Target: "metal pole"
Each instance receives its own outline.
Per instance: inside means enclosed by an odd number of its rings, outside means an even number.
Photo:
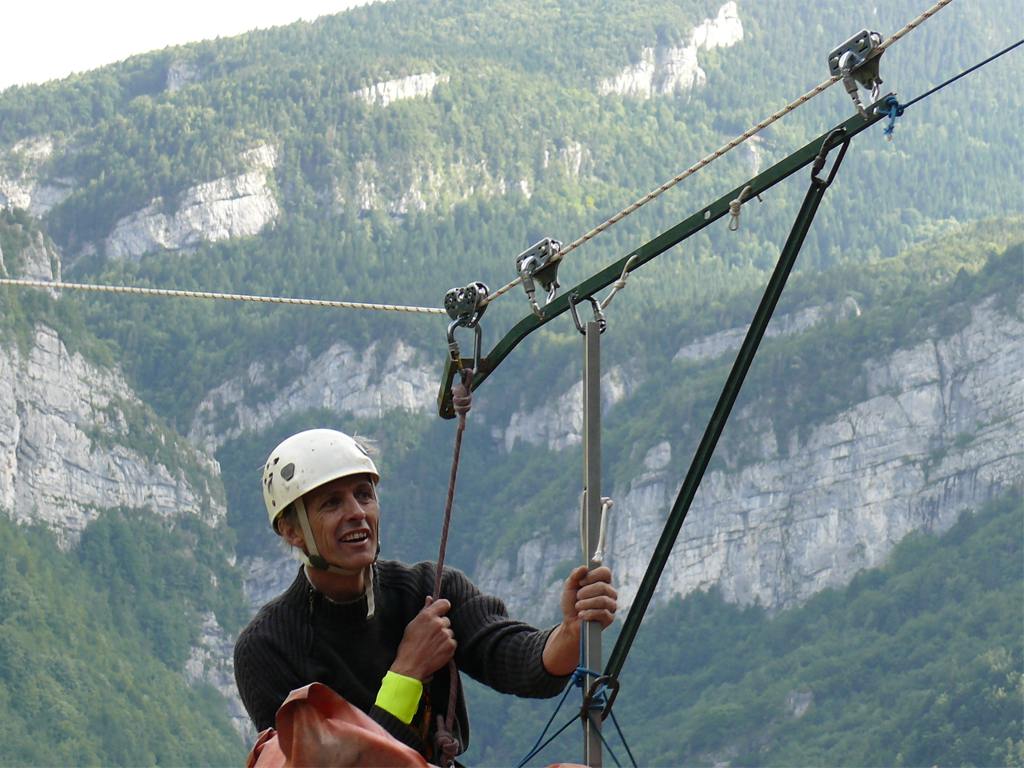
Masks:
[[[592,556],[598,546],[602,503],[601,494],[601,450],[600,345],[601,327],[596,320],[586,323],[584,337],[583,404],[584,490],[585,507],[582,511],[582,535],[584,564],[593,568]],[[601,726],[600,711],[584,713],[583,721],[584,739],[584,763],[592,768],[601,768],[603,757],[600,730]],[[599,673],[602,665],[601,626],[595,622],[584,622],[582,629],[583,663],[585,668]],[[589,690],[597,676],[587,674],[585,690]]]

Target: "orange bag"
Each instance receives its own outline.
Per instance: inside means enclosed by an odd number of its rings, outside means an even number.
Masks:
[[[422,755],[395,738],[365,713],[352,705],[323,683],[314,683],[291,692],[276,714],[275,727],[262,731],[247,759],[247,768],[281,768],[297,766],[365,766],[369,768],[401,767],[406,768],[427,768],[428,764]]]

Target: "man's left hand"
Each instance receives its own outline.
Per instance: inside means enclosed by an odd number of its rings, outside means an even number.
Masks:
[[[612,623],[617,607],[617,593],[611,584],[611,571],[607,566],[601,566],[589,571],[587,566],[580,566],[573,570],[564,583],[561,599],[561,607],[563,615],[563,624],[573,628],[578,636],[580,621],[594,621],[599,623],[604,630]]]
[[[543,652],[543,666],[552,675],[568,675],[575,669],[579,661],[579,646],[582,622],[591,621],[599,623],[604,630],[612,623],[617,607],[617,593],[611,584],[611,570],[603,566],[588,571],[587,566],[580,566],[573,570],[564,583],[561,598],[563,621],[549,636]]]

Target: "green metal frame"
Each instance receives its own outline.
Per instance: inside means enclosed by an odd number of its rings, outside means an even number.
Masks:
[[[522,340],[536,330],[568,310],[570,295],[580,301],[595,294],[619,278],[629,258],[636,257],[628,271],[632,272],[727,214],[730,202],[738,197],[746,186],[750,187],[746,199],[760,194],[813,162],[830,136],[840,129],[847,141],[888,116],[883,106],[888,93],[867,109],[868,118],[856,115],[811,141],[803,147],[750,180],[741,184],[712,203],[564,293],[544,308],[542,318],[530,313],[512,327],[487,355],[482,357],[473,378],[472,389],[477,389]],[[438,397],[438,411],[441,418],[450,419],[455,416],[451,398],[451,386],[458,369],[473,367],[473,360],[464,358],[458,367],[447,358]]]
[[[848,148],[851,136],[841,127],[835,129],[823,140],[814,164],[809,188],[726,381],[673,506],[604,671],[604,676],[614,679],[619,675],[628,653],[703,477],[786,283],[825,192],[834,179]],[[842,146],[826,178],[819,177],[830,151],[837,146]]]

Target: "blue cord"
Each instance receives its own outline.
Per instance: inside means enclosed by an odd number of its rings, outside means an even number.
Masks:
[[[545,741],[544,738],[573,687],[584,689],[588,676],[598,678],[600,674],[583,666],[584,654],[584,639],[581,632],[580,645],[580,663],[574,671],[559,702],[535,743],[524,758],[517,764],[516,768],[523,768],[526,764],[579,718],[582,713],[578,713]],[[604,710],[607,705],[607,689],[603,687],[599,691],[593,694],[589,708],[596,711]],[[613,712],[609,710],[615,728],[634,768],[637,768],[637,764],[617,722]],[[611,756],[617,768],[621,768],[621,764],[599,728],[597,731],[602,743]]]
[[[904,114],[905,110],[914,104],[931,95],[961,78],[967,75],[1016,48],[1024,44],[1024,38],[985,59],[960,73],[901,105],[895,96],[888,96],[883,103],[888,112],[888,123],[883,132],[891,142],[894,132],[896,119]]]
[[[612,709],[609,714],[615,727],[619,737],[627,753],[634,768],[637,768],[637,763],[623,734]]]
[[[572,686],[567,686],[558,704],[534,745],[527,754],[518,764],[516,768],[523,768],[524,765],[544,748],[548,742],[540,744],[565,701],[569,693],[572,689]],[[567,724],[555,734],[556,736],[567,728]],[[572,677],[574,681],[576,677],[575,670]]]
[[[890,95],[886,97],[883,103],[888,109],[888,123],[884,130],[885,135],[891,142],[895,127],[896,119],[904,114],[906,106],[900,104],[895,96]]]
[[[523,768],[528,761],[538,754],[549,744],[563,732],[579,718],[578,713],[567,722],[542,744],[536,745],[532,751],[517,765],[517,768]]]
[[[556,707],[543,729],[540,735],[525,757],[517,764],[516,768],[523,768],[526,764],[579,718],[581,713],[576,714],[553,734],[545,740],[548,731],[557,716],[570,692],[574,687],[582,689],[588,676],[599,677],[598,673],[581,665],[573,671],[570,681]],[[613,712],[609,711],[613,724],[634,768],[637,764]],[[607,702],[607,692],[603,688],[593,696],[590,706],[592,710],[603,710]],[[621,764],[599,728],[598,734],[604,746],[611,756],[617,768],[621,768]]]

